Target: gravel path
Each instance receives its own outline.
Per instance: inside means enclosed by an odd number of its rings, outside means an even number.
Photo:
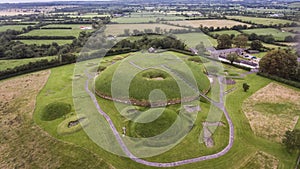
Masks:
[[[98,111],[106,120],[110,126],[111,129],[117,141],[126,155],[132,160],[138,163],[140,163],[148,166],[161,167],[171,167],[178,166],[186,164],[198,162],[206,160],[213,159],[220,157],[226,154],[231,148],[233,144],[234,140],[234,127],[230,117],[224,105],[224,100],[223,102],[224,94],[224,88],[221,82],[221,81],[223,77],[218,78],[220,86],[220,102],[216,102],[211,99],[205,95],[200,93],[200,95],[206,99],[214,105],[219,108],[223,111],[227,121],[229,125],[229,134],[230,132],[229,140],[229,144],[221,151],[217,153],[209,155],[179,161],[163,163],[157,162],[152,162],[141,159],[132,154],[128,148],[126,146],[117,130],[112,121],[110,117],[103,111],[98,103],[96,98],[93,92],[90,91],[89,86],[89,81],[94,78],[94,76],[89,74],[87,74],[88,79],[87,80],[85,85],[85,89],[86,91],[90,96]]]

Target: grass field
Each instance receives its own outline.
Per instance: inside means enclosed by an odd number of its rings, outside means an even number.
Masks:
[[[184,34],[176,34],[175,36],[179,39],[185,42],[185,45],[186,43],[188,47],[192,47],[193,48],[201,42],[203,42],[206,47],[210,47],[218,45],[217,44],[217,40],[210,37],[203,33],[186,33]]]
[[[283,28],[282,29],[282,30],[287,31],[291,31],[300,32],[300,27],[285,27]]]
[[[218,31],[210,32],[210,34],[214,35],[219,34],[220,35],[225,34],[232,35],[232,34],[236,36],[242,33],[239,32],[234,30],[226,30],[224,31]]]
[[[3,32],[9,29],[19,31],[23,30],[21,29],[23,28],[27,28],[29,26],[34,26],[32,25],[3,25],[5,26],[0,26],[0,32]]]
[[[294,21],[285,20],[281,19],[265,18],[252,17],[240,16],[226,16],[227,18],[232,19],[239,19],[243,21],[250,21],[256,24],[268,25],[279,24],[291,23]]]
[[[6,70],[8,68],[14,68],[14,67],[22,65],[27,64],[30,62],[34,62],[42,59],[46,59],[50,60],[55,58],[58,56],[50,56],[48,57],[32,58],[26,59],[22,59],[6,60],[0,60],[0,71],[2,70]]]
[[[53,25],[48,25],[44,27],[72,27],[72,29],[42,29],[34,30],[24,34],[19,35],[22,36],[71,36],[78,37],[80,33],[80,32],[85,31],[94,31],[92,30],[82,30],[81,31],[80,26],[90,26],[92,25],[88,25],[72,24],[51,24]]]
[[[34,44],[38,45],[47,44],[45,45],[52,44],[54,42],[55,42],[59,45],[70,44],[72,43],[72,40],[18,40],[24,43],[25,44],[31,45]]]
[[[260,29],[253,29],[243,30],[241,31],[247,34],[256,33],[254,34],[261,35],[270,35],[270,34],[274,36],[275,40],[279,41],[283,41],[284,40],[286,36],[294,36],[294,34],[287,32],[283,32],[277,29],[271,28],[264,28]]]
[[[42,28],[57,27],[69,27],[73,29],[74,30],[80,30],[80,27],[83,26],[87,27],[91,27],[93,25],[85,24],[51,24],[47,25],[42,27]]]
[[[68,17],[75,18],[86,18],[101,17],[110,17],[110,15],[109,14],[105,15],[106,14],[100,15],[97,13],[86,13],[82,15],[71,14],[73,15],[68,15]]]
[[[226,106],[235,126],[235,141],[232,149],[225,156],[211,160],[177,167],[178,169],[193,168],[201,169],[214,167],[217,168],[242,168],[249,159],[249,155],[254,154],[258,151],[262,151],[275,157],[279,160],[279,164],[278,168],[293,168],[296,160],[296,154],[289,154],[281,144],[271,142],[255,136],[251,129],[247,119],[241,110],[242,102],[258,90],[268,84],[271,80],[254,75],[249,75],[243,79],[237,81],[236,87],[238,89],[227,96]],[[116,168],[130,168],[134,169],[141,168],[152,168],[133,162],[129,159],[110,154],[97,146],[89,140],[84,132],[82,131],[66,136],[58,136],[56,132],[56,126],[64,120],[62,119],[48,123],[42,123],[39,119],[39,112],[42,107],[48,103],[57,100],[72,103],[72,95],[71,88],[72,82],[71,78],[73,71],[73,65],[69,65],[53,69],[52,68],[52,73],[45,87],[39,95],[37,102],[37,108],[35,111],[35,120],[39,125],[53,136],[64,141],[70,142],[86,148],[100,155],[101,158],[110,163]],[[196,125],[189,135],[177,146],[162,155],[150,158],[151,161],[171,161],[200,156],[198,155],[220,151],[217,149],[207,149],[198,143],[198,137],[200,133],[202,125],[201,124],[205,119],[206,113],[209,109],[209,105],[205,103],[201,103],[202,112],[197,115]],[[104,99],[99,99],[99,103],[105,112],[109,113],[117,128],[117,129],[121,131],[121,127],[125,125],[123,118],[115,109],[113,103]],[[218,132],[224,134],[217,134],[220,146],[224,146],[224,140],[227,140],[226,135],[226,128],[218,128]],[[244,92],[241,86],[245,81],[250,85],[250,89],[248,92]],[[238,69],[227,66],[227,69],[240,71]]]
[[[220,28],[225,27],[231,28],[232,27],[236,25],[245,25],[249,26],[251,25],[235,21],[222,19],[218,19],[214,20],[199,20],[181,21],[169,21],[169,23],[176,24],[183,26],[191,26],[195,28],[199,28],[201,24],[203,27],[208,26],[206,27],[211,27],[211,26],[215,28],[220,27]]]
[[[0,139],[1,145],[0,158],[1,168],[75,168],[79,166],[86,168],[99,168],[106,169],[110,167],[110,165],[103,161],[99,156],[88,150],[75,145],[60,141],[52,137],[33,122],[33,112],[35,108],[36,97],[46,83],[51,72],[47,70],[45,71],[37,72],[0,81],[0,90],[1,96],[0,100],[1,126],[0,131],[1,135]]]
[[[182,20],[186,18],[187,17],[171,15],[167,15],[151,13],[134,13],[130,16],[114,18],[110,21],[112,22],[121,23],[142,23],[155,22],[158,20],[156,19],[167,21],[178,20]]]
[[[131,30],[130,31],[131,34],[133,30],[136,29],[140,31],[144,31],[144,29],[152,29],[154,33],[156,27],[160,27],[162,31],[163,30],[166,29],[167,31],[171,29],[187,29],[185,28],[174,26],[172,26],[164,24],[107,24],[106,27],[105,31],[106,35],[117,35],[124,34],[124,30],[127,29]]]

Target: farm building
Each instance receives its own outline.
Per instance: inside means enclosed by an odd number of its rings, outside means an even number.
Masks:
[[[208,50],[208,53],[209,51],[211,57],[213,58],[217,58],[221,56],[227,57],[226,56],[231,53],[235,53],[239,55],[243,55],[244,51],[244,49],[238,48],[231,48],[231,49],[215,50]]]
[[[154,53],[156,51],[155,48],[151,47],[148,49],[149,54],[150,53]]]

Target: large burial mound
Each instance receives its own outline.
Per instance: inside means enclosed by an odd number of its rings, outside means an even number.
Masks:
[[[172,52],[154,53],[144,53],[138,52],[130,56],[113,64],[100,73],[95,82],[95,89],[97,94],[102,97],[108,99],[126,103],[130,102],[136,105],[157,107],[166,105],[167,104],[176,104],[182,101],[190,101],[195,99],[199,96],[199,92],[205,93],[209,90],[210,86],[209,80],[203,72],[204,68],[201,64],[190,61],[181,57],[175,56],[180,54]]]

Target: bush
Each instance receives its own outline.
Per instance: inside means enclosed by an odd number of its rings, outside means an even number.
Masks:
[[[54,102],[45,106],[43,110],[42,111],[41,119],[45,121],[51,121],[61,117],[69,113],[70,113],[71,109],[71,105],[66,103],[60,102]]]

